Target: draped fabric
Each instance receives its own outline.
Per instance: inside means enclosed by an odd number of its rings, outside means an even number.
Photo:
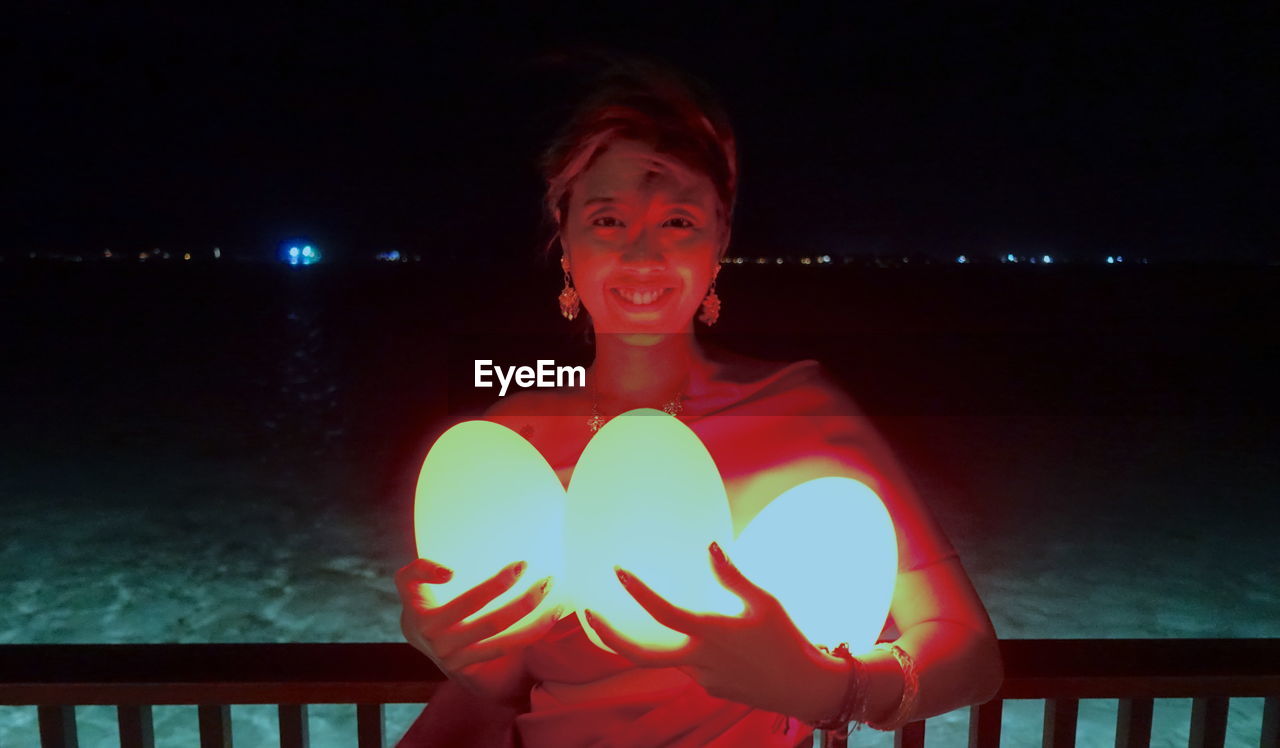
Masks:
[[[534,680],[527,713],[499,713],[450,687],[427,708],[401,746],[428,746],[445,733],[426,729],[423,725],[474,722],[476,731],[489,730],[488,742],[438,743],[506,748],[646,748],[660,746],[811,746],[811,729],[794,719],[712,696],[675,667],[655,675],[652,687],[609,688],[610,679],[636,669],[628,660],[593,646],[575,616],[568,616],[524,652],[525,665]],[[687,401],[681,419],[700,437],[724,478],[736,535],[768,502],[790,487],[819,476],[844,475],[864,480],[883,500],[894,523],[898,542],[900,571],[914,570],[956,555],[954,549],[867,418],[815,360],[803,360],[751,381],[723,381]],[[538,448],[566,485],[590,434],[581,414],[567,415],[541,408],[535,399],[493,412],[484,416],[522,434]],[[450,710],[450,719],[430,715],[433,709]]]

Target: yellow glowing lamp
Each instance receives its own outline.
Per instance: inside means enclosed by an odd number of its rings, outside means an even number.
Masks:
[[[810,642],[831,647],[845,641],[855,655],[870,650],[886,622],[897,574],[898,555],[897,542],[891,518],[877,494],[861,481],[843,477],[822,477],[797,485],[772,501],[744,529],[728,554],[745,576],[777,598],[795,624]]]
[[[514,561],[527,560],[528,568],[514,586],[465,620],[477,619],[528,590],[531,583],[547,576],[560,577],[563,558],[561,550],[565,503],[564,488],[541,454],[525,439],[505,426],[485,421],[466,421],[453,426],[434,443],[422,465],[416,490],[414,514],[417,555],[442,564],[455,572],[450,582],[430,585],[438,605],[450,601]],[[555,585],[539,606],[503,633],[518,633],[551,613],[561,598]]]
[[[609,421],[586,446],[569,484],[565,516],[565,579],[584,630],[596,645],[611,652],[587,622],[580,609],[590,606],[629,639],[657,648],[672,648],[687,642],[688,637],[655,621],[622,587],[614,573],[615,564],[631,572],[672,604],[696,612],[742,613],[742,602],[719,583],[710,567],[708,547],[713,539],[725,547],[732,537],[732,522],[724,486],[716,465],[697,435],[679,420],[661,411],[645,408],[628,411]]]

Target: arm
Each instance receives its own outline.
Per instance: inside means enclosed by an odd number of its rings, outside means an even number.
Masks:
[[[952,558],[912,571],[899,573],[890,611],[902,634],[896,642],[915,661],[919,688],[916,705],[907,720],[915,721],[992,699],[1003,681],[1003,667],[993,626],[986,611],[958,559]],[[875,651],[857,656],[868,679],[866,708],[863,714],[854,716],[861,721],[883,721],[895,713],[905,685],[902,671],[890,652]],[[826,675],[821,678],[815,713],[818,719],[838,713],[848,677],[848,663],[836,657],[827,657]]]

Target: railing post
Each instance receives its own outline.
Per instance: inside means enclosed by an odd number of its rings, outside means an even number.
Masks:
[[[78,748],[78,741],[75,718],[75,705],[57,705],[55,706],[38,706],[38,714],[39,730],[42,748]]]
[[[919,720],[905,724],[905,725],[895,732],[894,743],[894,748],[924,748],[925,744],[925,736],[926,720]]]
[[[1280,695],[1265,697],[1260,742],[1260,748],[1274,748],[1280,745]]]
[[[309,732],[307,720],[308,713],[307,704],[280,704],[278,708],[278,713],[281,748],[309,748]]]
[[[999,748],[1000,744],[1002,712],[1003,701],[999,699],[993,699],[984,704],[970,707],[969,732],[969,748]]]
[[[357,713],[358,748],[384,748],[384,734],[383,703],[375,704],[357,704]]]
[[[1189,747],[1194,748],[1222,748],[1225,741],[1225,733],[1228,714],[1229,697],[1200,697],[1193,699]]]
[[[1076,744],[1076,735],[1078,716],[1078,699],[1062,699],[1046,698],[1045,703],[1042,743],[1043,748],[1073,748]]]
[[[198,710],[200,741],[201,748],[232,748],[232,737],[229,706],[225,705],[199,705]]]
[[[1154,700],[1149,698],[1123,698],[1118,700],[1115,748],[1149,748],[1151,738]]]
[[[154,733],[152,709],[151,705],[117,705],[117,719],[121,748],[154,748]]]

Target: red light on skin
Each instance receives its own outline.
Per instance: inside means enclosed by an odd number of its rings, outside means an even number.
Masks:
[[[637,141],[617,140],[610,143],[575,182],[561,234],[575,287],[592,318],[596,335],[625,334],[641,345],[653,334],[692,333],[692,321],[719,264],[719,256],[727,238],[719,214],[717,193],[709,178]],[[652,299],[644,298],[646,292],[662,292]]]

